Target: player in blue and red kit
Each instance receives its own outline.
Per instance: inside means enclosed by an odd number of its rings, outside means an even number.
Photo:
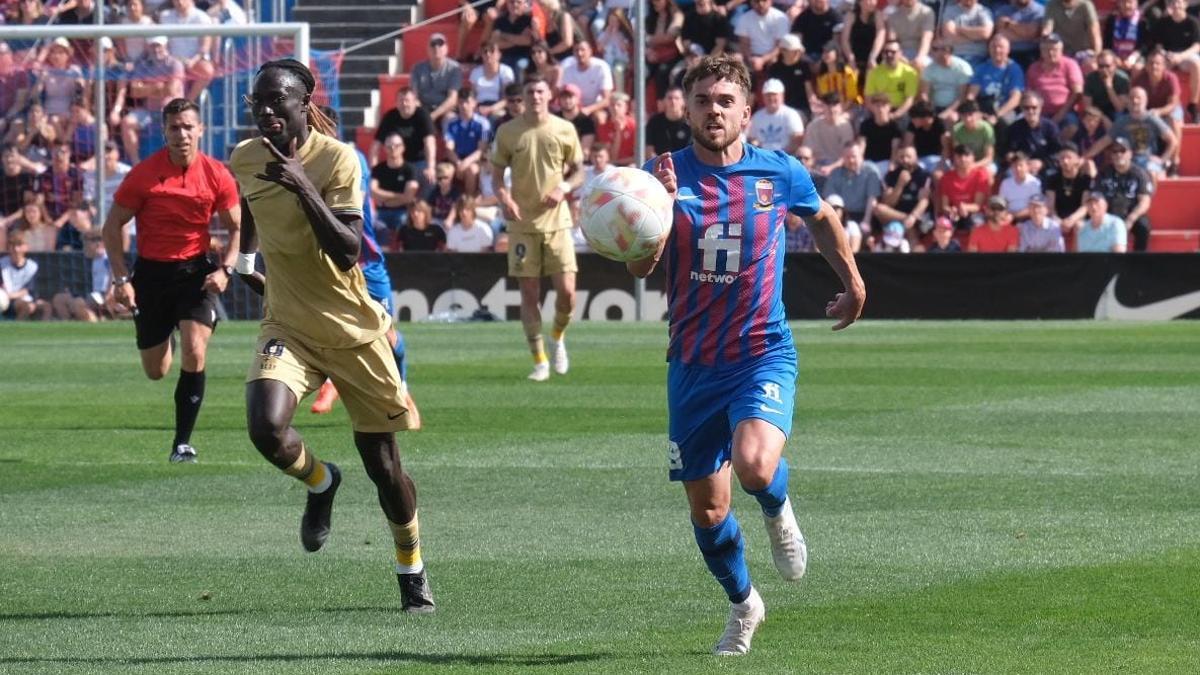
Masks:
[[[421,420],[419,412],[407,386],[406,345],[403,336],[395,327],[395,308],[390,277],[382,250],[377,242],[373,222],[374,213],[369,190],[370,170],[366,157],[355,148],[362,172],[363,192],[365,196],[363,204],[363,236],[358,264],[365,278],[368,295],[383,305],[393,322],[387,334],[402,380],[405,385],[404,393],[406,404],[412,424],[411,430],[421,429]],[[311,407],[311,413],[324,414],[330,412],[339,395],[332,381],[327,379],[318,392]],[[325,107],[326,115],[336,124],[338,118],[334,109]]]
[[[649,161],[646,166],[676,198],[673,229],[653,257],[626,265],[632,274],[644,278],[662,258],[666,272],[670,339],[668,348],[669,478],[684,483],[696,540],[704,560],[732,602],[728,623],[714,651],[721,656],[747,653],[755,630],[765,616],[764,603],[750,581],[740,527],[731,508],[731,472],[762,507],[775,564],[784,579],[797,580],[805,573],[808,553],[787,493],[788,464],[781,454],[791,428],[797,372],[796,352],[782,302],[786,218],[805,217],[820,250],[846,287],[827,306],[827,316],[838,319],[837,331],[856,321],[865,301],[865,291],[836,212],[818,197],[808,173],[797,159],[778,151],[765,151],[740,140],[750,120],[750,78],[744,64],[726,57],[706,57],[684,77],[693,144]]]

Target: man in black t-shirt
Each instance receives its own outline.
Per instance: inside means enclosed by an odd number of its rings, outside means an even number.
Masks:
[[[500,47],[502,63],[509,65],[519,79],[531,57],[531,47],[538,35],[532,25],[531,4],[529,0],[507,0],[506,5],[507,11],[501,14],[493,24],[493,30],[489,39]]]
[[[812,117],[810,99],[813,83],[811,62],[805,57],[801,40],[797,35],[788,34],[779,40],[780,58],[767,68],[765,77],[778,79],[785,85],[784,103],[802,113],[806,122]]]
[[[941,119],[937,117],[927,102],[917,101],[910,110],[910,119],[902,144],[914,146],[918,155],[919,162],[923,169],[932,174],[939,171],[943,161],[947,131]]]
[[[412,89],[405,87],[396,94],[396,107],[385,114],[377,127],[370,157],[372,161],[377,158],[384,139],[396,134],[405,142],[404,161],[423,174],[427,183],[434,183],[433,161],[436,157],[436,143],[434,125],[428,112],[420,107],[418,97]]]
[[[830,0],[812,0],[807,8],[798,15],[792,25],[792,32],[800,34],[807,56],[814,61],[818,61],[825,46],[830,42],[834,40],[836,27],[842,22],[840,14],[830,7]]]
[[[581,93],[579,87],[574,84],[566,84],[560,89],[558,98],[560,110],[559,116],[573,124],[580,141],[581,146],[585,154],[589,154],[595,139],[596,129],[595,124],[591,117],[582,112],[579,105]]]
[[[1043,181],[1043,187],[1051,213],[1061,220],[1063,230],[1068,231],[1078,226],[1087,216],[1084,205],[1087,194],[1091,187],[1092,178],[1084,169],[1084,163],[1077,147],[1073,142],[1067,142],[1062,144],[1057,156],[1057,170],[1049,172]]]
[[[664,152],[674,152],[687,146],[691,141],[691,129],[685,117],[685,103],[683,90],[676,87],[669,88],[663,98],[663,111],[652,116],[647,123],[646,132],[646,155],[652,157]]]
[[[403,251],[443,251],[446,246],[446,234],[442,227],[432,222],[431,213],[431,207],[423,201],[416,201],[412,207],[409,222],[399,230],[397,238],[397,249]]]
[[[1200,41],[1200,21],[1187,14],[1187,0],[1167,0],[1167,11],[1165,16],[1154,22],[1151,32],[1151,41],[1166,51],[1167,62],[1170,67],[1181,69],[1188,74],[1190,89],[1190,100],[1185,101],[1190,121],[1195,122],[1200,121],[1200,110],[1196,104],[1200,99],[1200,55],[1194,49]]]
[[[1152,183],[1149,174],[1132,162],[1132,154],[1128,140],[1119,136],[1109,147],[1110,164],[1095,177],[1091,191],[1103,195],[1109,204],[1108,213],[1121,218],[1133,238],[1132,251],[1146,251],[1150,229],[1150,222],[1147,216],[1151,201]]]
[[[692,7],[686,10],[680,36],[684,43],[685,53],[693,43],[702,47],[706,55],[719,55],[725,52],[732,33],[732,24],[724,14],[717,11],[713,0],[696,0]]]
[[[885,223],[895,220],[904,223],[907,239],[915,245],[920,235],[918,225],[926,221],[930,200],[929,173],[922,169],[919,163],[916,149],[910,145],[899,148],[897,152],[897,166],[887,173],[884,180],[885,190],[874,210],[877,221]]]
[[[872,114],[860,123],[859,135],[865,140],[864,158],[876,165],[880,175],[885,175],[889,170],[893,152],[903,140],[904,132],[892,115],[891,102],[888,94],[877,94],[869,99],[869,108]]]
[[[420,184],[415,168],[404,161],[405,145],[403,140],[397,133],[387,137],[384,142],[386,158],[371,169],[370,184],[370,192],[375,208],[376,234],[382,244],[386,246],[394,241],[396,232],[407,222],[408,208],[414,201],[419,192]]]

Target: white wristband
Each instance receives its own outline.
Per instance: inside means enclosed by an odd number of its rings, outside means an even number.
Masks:
[[[257,254],[253,253],[245,254],[240,252],[235,267],[235,271],[240,274],[249,275],[254,273]]]
[[[571,184],[566,181],[561,181],[558,187],[560,191],[564,193],[564,195],[571,193]]]

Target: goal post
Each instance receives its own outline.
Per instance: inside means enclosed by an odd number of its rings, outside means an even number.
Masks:
[[[143,25],[115,24],[51,25],[20,26],[0,24],[0,40],[43,40],[47,42],[60,38],[77,41],[91,41],[94,55],[102,55],[101,38],[109,39],[166,37],[263,38],[291,39],[290,53],[303,63],[310,63],[310,25],[304,22],[284,22],[235,25],[227,24],[211,25],[167,25],[163,24]],[[108,105],[103,84],[106,80],[103,59],[97,57],[94,63],[87,66],[87,83],[92,87],[93,109],[97,121],[96,142],[95,200],[100,223],[107,216],[107,207],[104,187],[106,180],[104,163],[99,156],[107,136]],[[237,106],[237,99],[230,75],[226,77],[224,102],[226,106]],[[225,131],[228,138],[234,116],[225,115]]]

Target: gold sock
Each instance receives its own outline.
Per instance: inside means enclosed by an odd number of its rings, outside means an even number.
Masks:
[[[554,341],[562,341],[566,329],[571,320],[571,314],[566,312],[556,311],[554,318],[551,336]]]
[[[548,359],[544,347],[543,337],[539,334],[532,337],[527,336],[528,345],[535,364],[545,363]]]
[[[331,477],[324,463],[316,459],[305,445],[303,446],[300,455],[293,464],[283,471],[286,474],[294,477],[304,482],[312,492],[323,492],[329,485]]]
[[[395,569],[398,574],[414,574],[423,571],[423,564],[420,549],[418,516],[414,513],[413,519],[409,523],[401,525],[388,521],[395,545],[395,556],[396,562]]]

